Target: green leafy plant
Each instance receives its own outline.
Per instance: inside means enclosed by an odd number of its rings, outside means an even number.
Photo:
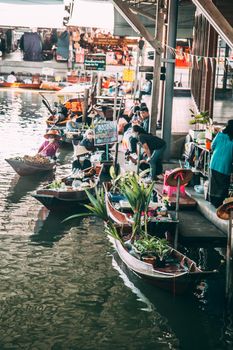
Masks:
[[[171,250],[171,249],[168,245],[166,239],[161,239],[156,237],[146,236],[148,237],[143,237],[143,238],[134,242],[134,246],[140,254],[151,256],[151,255],[154,256],[158,257],[161,261],[165,259],[169,254]]]
[[[120,184],[119,183],[121,193],[126,197],[131,207],[134,214],[133,217],[133,222],[134,220],[133,226],[131,240],[134,241],[136,235],[139,235],[143,234],[147,235],[148,211],[149,204],[151,199],[152,193],[154,186],[154,181],[149,185],[145,184],[142,180],[137,174],[133,173],[129,173],[124,177],[122,178]],[[143,223],[142,221],[142,217],[144,217]]]
[[[209,114],[209,111],[204,111],[199,113],[195,113],[193,109],[189,109],[189,110],[191,114],[191,118],[189,122],[190,125],[197,125],[199,130],[199,124],[206,125],[208,125],[207,126],[212,124],[212,119]]]
[[[54,189],[56,190],[61,188],[63,183],[62,182],[61,180],[55,180],[50,184],[48,185],[48,189]]]

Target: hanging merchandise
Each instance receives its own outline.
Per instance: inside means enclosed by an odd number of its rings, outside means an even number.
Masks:
[[[56,60],[59,61],[67,61],[69,57],[69,35],[68,31],[63,31],[58,38],[56,54]]]
[[[135,71],[131,69],[126,68],[126,69],[123,70],[123,81],[128,82],[133,82],[135,79]]]
[[[22,41],[23,39],[23,50],[24,54],[23,59],[26,61],[42,61],[42,45],[40,35],[37,33],[24,33],[23,36]]]

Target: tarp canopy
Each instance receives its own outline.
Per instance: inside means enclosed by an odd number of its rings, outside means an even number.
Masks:
[[[103,1],[93,1],[75,0],[74,4],[72,16],[70,20],[68,25],[73,26],[88,27],[106,29],[113,30],[114,24],[114,9],[112,3],[107,2]]]
[[[28,27],[33,28],[37,27],[44,28],[62,28],[63,26],[64,8],[63,1],[59,1],[55,0],[52,5],[52,1],[48,1],[46,5],[44,1],[37,1],[37,3],[43,3],[41,4],[34,4],[35,1],[14,1],[9,1],[6,3],[0,1],[0,27]]]

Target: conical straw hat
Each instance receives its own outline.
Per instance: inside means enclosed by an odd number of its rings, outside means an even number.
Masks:
[[[180,168],[176,168],[169,174],[166,180],[166,184],[173,187],[176,187],[178,183],[178,177],[180,177],[180,185],[184,185],[189,183],[188,182],[192,179],[193,174],[191,170],[189,169]]]
[[[221,206],[217,209],[216,213],[218,217],[224,220],[229,220],[230,214],[231,209],[233,212],[233,197],[228,197],[230,198],[226,198]]]
[[[90,152],[86,149],[86,147],[78,145],[77,145],[74,150],[74,156],[78,157],[79,156],[84,155]]]

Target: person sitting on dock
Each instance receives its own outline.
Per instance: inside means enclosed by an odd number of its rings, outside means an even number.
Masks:
[[[90,152],[92,152],[96,150],[96,147],[94,145],[94,131],[91,129],[89,129],[85,132],[83,140],[80,143],[80,145],[86,147],[86,149]]]
[[[41,156],[47,157],[52,159],[56,159],[56,153],[60,146],[59,142],[58,142],[60,139],[60,135],[59,131],[54,129],[51,129],[47,131],[47,132],[44,136],[46,139],[39,148],[38,150],[38,154],[43,155]]]
[[[134,135],[138,140],[142,147],[145,156],[141,161],[141,162],[148,163],[150,166],[150,170],[151,180],[154,181],[158,179],[157,176],[161,174],[163,170],[162,165],[162,159],[163,153],[166,147],[166,142],[162,139],[158,137],[146,132],[143,128],[137,125],[133,126],[133,131]]]
[[[17,79],[15,75],[14,71],[13,71],[8,75],[7,80],[7,82],[10,83],[14,83],[18,80]]]

